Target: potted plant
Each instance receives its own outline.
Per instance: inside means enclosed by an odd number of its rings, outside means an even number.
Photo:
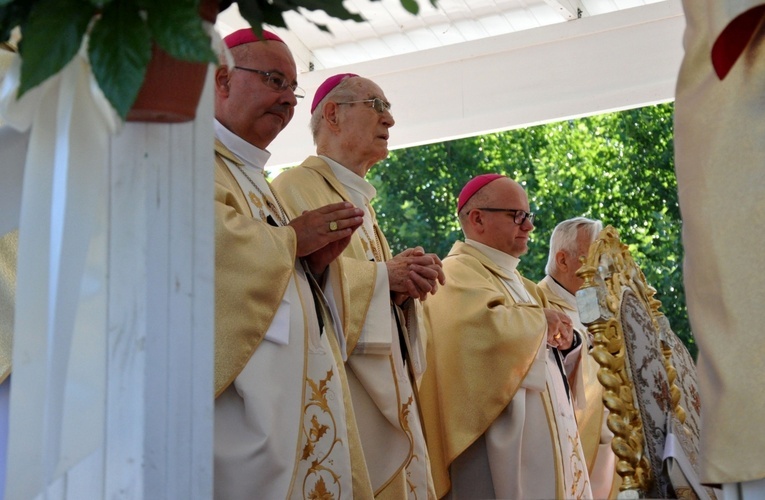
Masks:
[[[22,35],[18,49],[22,61],[19,97],[64,68],[79,51],[87,34],[88,40],[87,52],[92,71],[102,91],[120,117],[125,119],[138,94],[151,59],[153,43],[178,60],[201,63],[215,61],[215,55],[211,49],[209,36],[205,30],[199,12],[199,0],[146,1],[142,0],[0,0],[0,40],[8,40],[12,29],[18,26]]]
[[[75,56],[87,37],[87,52],[93,74],[105,96],[122,119],[128,118],[143,85],[153,55],[155,60],[151,67],[168,69],[175,60],[202,68],[198,91],[194,91],[198,102],[206,64],[216,61],[209,35],[204,26],[203,19],[213,22],[218,12],[232,4],[231,0],[0,0],[0,42],[8,41],[13,30],[18,26],[21,36],[18,49],[22,61],[19,97],[63,69]],[[238,0],[239,11],[256,32],[261,32],[263,24],[286,27],[282,14],[293,9],[323,10],[332,17],[362,21],[362,17],[345,9],[340,0]],[[189,86],[189,78],[177,76],[177,68],[169,68],[175,76],[172,81],[159,84],[170,91],[171,99],[159,98],[162,103],[177,97],[180,87]],[[401,0],[402,5],[413,14],[418,10],[417,0]],[[327,30],[325,26],[317,25],[320,29]],[[133,117],[142,121],[142,115]]]

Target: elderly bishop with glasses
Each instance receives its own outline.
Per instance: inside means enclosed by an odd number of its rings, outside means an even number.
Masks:
[[[338,261],[338,266],[317,278],[327,284],[339,305],[347,343],[347,373],[365,459],[376,498],[405,499],[425,499],[434,497],[428,457],[419,417],[416,384],[425,369],[424,333],[420,327],[420,302],[444,283],[440,259],[418,247],[393,255],[377,223],[375,213],[370,203],[377,192],[365,178],[368,171],[388,154],[389,130],[394,124],[391,107],[381,88],[370,80],[354,74],[340,74],[328,78],[318,89],[311,106],[311,127],[317,152],[297,167],[282,173],[274,180],[274,186],[289,211],[295,214],[330,203],[347,201],[364,210],[364,222]]]
[[[339,322],[334,321],[332,298],[313,281],[312,275],[321,275],[349,243],[351,235],[361,225],[363,212],[344,201],[289,217],[264,176],[264,165],[270,156],[266,148],[291,120],[302,91],[297,87],[295,62],[287,46],[275,34],[265,31],[258,37],[248,28],[234,32],[224,40],[234,59],[230,66],[224,53],[215,74],[215,379],[214,498],[224,500],[315,498],[369,498],[372,494],[362,455],[346,378],[343,349],[345,341]]]
[[[577,381],[582,341],[573,330],[571,320],[563,313],[552,309],[539,286],[522,277],[516,269],[520,257],[527,252],[530,232],[534,229],[534,214],[529,212],[528,197],[520,184],[500,174],[481,174],[467,183],[459,195],[457,213],[466,240],[456,242],[443,262],[446,284],[424,305],[429,337],[427,367],[421,386],[421,407],[438,498],[507,498],[518,499],[593,498],[571,400],[571,388]]]

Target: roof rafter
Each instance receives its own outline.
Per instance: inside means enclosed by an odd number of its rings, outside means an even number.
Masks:
[[[581,17],[584,11],[581,0],[544,0],[546,4],[548,4],[561,14],[566,20],[573,20]]]

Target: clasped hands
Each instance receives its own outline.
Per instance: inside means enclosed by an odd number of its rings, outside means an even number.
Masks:
[[[331,262],[341,254],[350,242],[353,232],[359,228],[363,222],[363,211],[347,202],[342,202],[324,206],[318,209],[305,211],[298,217],[291,220],[289,224],[296,232],[297,240],[297,256],[305,259],[313,274],[321,274]],[[395,302],[399,305],[410,297],[425,300],[428,294],[435,294],[439,284],[445,284],[445,279],[440,258],[434,254],[425,253],[424,248],[419,247],[407,249],[386,262],[390,288]]]
[[[556,347],[560,350],[565,350],[570,349],[573,343],[574,339],[573,325],[571,319],[564,313],[551,309],[544,308],[544,311],[547,322],[547,344],[552,347]]]
[[[390,289],[395,303],[399,306],[409,298],[417,298],[424,301],[429,294],[435,294],[439,284],[445,285],[445,277],[440,258],[435,254],[425,252],[423,248],[419,247],[407,249],[386,262]]]

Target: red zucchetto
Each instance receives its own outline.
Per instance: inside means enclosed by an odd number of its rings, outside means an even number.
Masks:
[[[266,30],[262,30],[262,37],[258,37],[251,28],[242,28],[230,34],[223,39],[226,46],[230,49],[239,45],[256,42],[263,40],[271,40],[284,43],[280,37],[273,33]]]
[[[459,195],[458,202],[457,213],[459,213],[463,207],[471,197],[483,187],[497,179],[505,177],[504,175],[496,174],[483,174],[475,177],[468,182],[466,184],[462,189]]]
[[[323,98],[332,90],[344,80],[348,78],[357,77],[360,75],[350,73],[341,73],[327,78],[318,88],[313,99],[310,110],[312,114]]]

